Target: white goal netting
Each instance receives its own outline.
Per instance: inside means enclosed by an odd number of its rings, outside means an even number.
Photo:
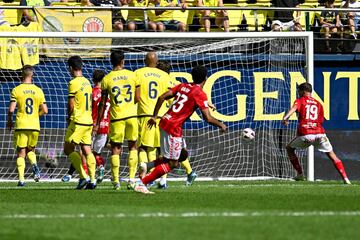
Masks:
[[[121,49],[125,52],[127,69],[135,70],[144,66],[144,56],[149,51],[156,51],[160,59],[171,63],[171,76],[182,82],[191,81],[190,71],[193,66],[201,64],[209,69],[208,81],[204,89],[217,109],[212,115],[228,124],[229,130],[225,135],[201,120],[199,112],[186,122],[184,129],[191,165],[200,177],[208,177],[216,179],[227,178],[292,178],[295,173],[286,155],[285,146],[295,135],[296,121],[292,121],[289,127],[283,127],[280,120],[284,113],[291,105],[296,95],[293,86],[308,78],[306,42],[306,36],[287,37],[271,35],[271,36],[242,37],[243,32],[234,36],[206,35],[209,37],[177,37],[178,35],[147,38],[148,33],[131,38],[118,38],[114,36],[104,44],[96,45],[96,39],[62,38],[48,42],[40,40],[39,46],[32,46],[32,50],[38,48],[40,63],[35,65],[34,83],[43,89],[49,109],[49,114],[41,119],[42,128],[36,152],[43,179],[60,178],[66,173],[70,163],[62,151],[66,124],[67,92],[68,83],[71,78],[67,65],[67,57],[78,53],[84,60],[84,76],[90,79],[95,69],[111,70],[109,59],[110,49]],[[16,153],[12,146],[12,133],[6,130],[6,114],[12,88],[19,84],[19,71],[1,69],[0,74],[1,85],[0,92],[0,180],[17,180],[16,161]],[[241,130],[248,127],[253,128],[256,133],[256,141],[249,143],[240,138]],[[128,174],[126,143],[121,159],[121,177],[126,178]],[[9,41],[2,41],[2,50],[12,47],[27,47],[13,40],[8,46]],[[306,171],[306,154],[302,151],[301,160]],[[106,162],[106,178],[110,178],[109,161]],[[171,177],[184,177],[181,171],[176,171]],[[104,150],[103,155],[107,161],[110,151]],[[26,167],[26,176],[30,179],[31,169]],[[57,166],[49,166],[48,162],[55,162]]]

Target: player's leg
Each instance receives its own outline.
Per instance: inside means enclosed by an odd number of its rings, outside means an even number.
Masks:
[[[95,177],[96,171],[96,161],[89,144],[81,144],[81,150],[86,159],[86,163],[88,168],[89,178],[90,176],[90,182],[87,184],[86,189],[95,189],[96,187],[96,182],[97,182]]]
[[[14,134],[14,148],[16,149],[17,153],[16,165],[18,173],[18,180],[19,178],[18,186],[21,187],[25,186],[25,179],[24,175],[25,171],[25,166],[26,148],[28,140],[27,139],[27,135],[21,131],[15,131]]]
[[[124,140],[125,134],[125,121],[117,121],[110,124],[110,133],[109,135],[111,147],[110,168],[111,168],[112,182],[114,189],[116,190],[120,189],[119,168],[120,170],[120,155],[122,151],[122,145]]]
[[[344,167],[342,162],[336,155],[333,151],[326,153],[327,157],[332,161],[335,167],[341,176],[345,184],[351,184],[348,178]]]
[[[188,156],[188,151],[184,148],[183,148],[180,155],[179,161],[181,165],[185,170],[187,175],[187,179],[185,183],[188,186],[192,185],[193,183],[197,177],[197,175],[196,171],[193,170],[190,164]]]
[[[112,183],[115,190],[121,189],[120,188],[119,170],[120,168],[120,156],[122,149],[122,144],[120,143],[111,142],[111,154],[112,154],[110,158],[110,166],[112,179]]]
[[[71,142],[65,142],[64,147],[64,152],[69,158],[73,167],[74,167],[79,175],[80,178],[79,183],[77,187],[77,189],[81,189],[86,186],[86,185],[89,180],[89,178],[84,169],[82,164],[82,160],[80,155],[79,153],[75,151],[75,143]]]
[[[304,148],[309,146],[303,142],[301,138],[302,137],[296,137],[286,146],[287,154],[290,161],[297,173],[297,176],[293,179],[297,180],[302,181],[300,180],[305,180],[305,176],[304,176],[302,167],[297,156],[295,152],[296,148]]]
[[[105,166],[104,160],[101,155],[102,150],[105,146],[107,141],[107,135],[105,134],[98,134],[94,137],[93,142],[93,153],[95,157],[97,169],[97,183],[101,183],[103,180],[105,171],[104,164]]]
[[[75,169],[79,175],[80,179],[79,183],[81,182],[83,186],[84,188],[87,182],[86,180],[88,177],[82,165],[81,157],[79,153],[75,152],[75,148],[76,144],[74,141],[75,137],[76,139],[75,124],[71,122],[68,127],[65,134],[64,153],[69,157],[71,164]],[[78,185],[78,187],[82,187],[80,186]]]
[[[137,141],[139,131],[138,130],[138,120],[135,118],[131,118],[127,120],[126,119],[125,137],[128,141],[129,154],[128,157],[129,177],[129,181],[130,183],[135,182],[135,177],[137,169],[138,161],[138,153],[136,141]]]
[[[146,117],[140,117],[138,120],[138,126],[139,130],[138,143],[139,148],[138,149],[138,157],[139,163],[147,163],[148,161],[147,148],[149,136],[151,135],[151,129],[149,129],[146,125],[146,121],[149,119]]]
[[[146,185],[155,180],[168,173],[173,169],[178,166],[178,160],[180,156],[182,148],[182,142],[183,142],[181,137],[174,137],[165,132],[161,130],[161,152],[163,156],[162,158],[153,162],[154,166],[155,166],[153,171],[141,179],[144,185]]]
[[[318,139],[314,144],[314,148],[320,151],[320,152],[324,152],[327,156],[330,159],[341,176],[345,184],[351,184],[348,178],[344,167],[342,161],[338,158],[336,154],[334,153],[333,148],[329,140],[325,134],[320,134],[322,135],[318,135],[317,139]]]
[[[41,176],[39,166],[38,168],[37,161],[35,151],[34,151],[38,141],[39,132],[35,131],[30,131],[32,132],[28,132],[28,146],[26,150],[27,154],[27,158],[29,161],[32,167],[33,175],[34,180],[37,182],[39,181]]]

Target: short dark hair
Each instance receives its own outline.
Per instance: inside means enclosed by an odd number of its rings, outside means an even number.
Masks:
[[[33,75],[34,70],[32,66],[30,65],[24,65],[22,69],[22,75],[23,77],[27,77],[31,75],[32,73]]]
[[[170,73],[170,69],[171,67],[169,62],[164,60],[159,60],[157,63],[156,67],[161,70],[169,74]]]
[[[194,83],[199,84],[205,81],[207,77],[207,68],[204,66],[195,66],[192,70],[191,74]]]
[[[105,75],[105,72],[103,70],[97,69],[95,71],[94,69],[93,76],[93,82],[96,83],[101,82]]]
[[[312,86],[311,84],[306,82],[307,83],[303,83],[299,85],[297,89],[298,89],[298,91],[308,92],[311,93],[312,91]]]
[[[121,61],[124,60],[125,56],[124,57],[124,52],[120,50],[115,50],[111,52],[110,59],[111,63],[113,66],[114,67],[120,65]]]
[[[71,56],[68,60],[68,64],[73,70],[77,71],[82,70],[83,64],[82,58],[79,56]]]

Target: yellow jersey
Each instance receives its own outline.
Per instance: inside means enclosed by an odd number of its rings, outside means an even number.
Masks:
[[[134,72],[124,69],[112,71],[105,76],[102,81],[101,86],[102,90],[107,92],[110,96],[110,106],[111,104],[110,117],[111,121],[124,119],[137,116],[137,107],[135,103],[135,91],[137,86],[139,85],[136,77]]]
[[[2,69],[17,70],[22,68],[22,64],[20,47],[19,43],[21,39],[15,38],[0,38],[0,68]],[[9,31],[7,32],[15,31],[15,28],[7,25],[4,25],[0,27],[0,31]]]
[[[143,11],[139,10],[129,10],[128,13],[127,21],[144,21],[144,15]],[[131,0],[130,4],[129,2],[129,7],[147,7],[148,3],[148,0]]]
[[[31,83],[22,83],[13,89],[11,93],[11,102],[16,102],[17,106],[16,121],[15,126],[15,130],[29,130],[40,131],[39,108],[41,104],[46,103],[44,94],[41,88]]]
[[[75,100],[75,103],[73,111],[70,117],[71,121],[74,121],[75,124],[90,126],[94,125],[93,124],[92,113],[92,87],[88,79],[84,77],[75,77],[69,82],[68,93],[69,98],[74,96]]]
[[[25,65],[29,65],[33,66],[39,63],[39,38],[20,38],[19,41],[20,46],[21,58],[24,66]],[[39,23],[34,22],[30,22],[28,26],[27,27],[22,25],[16,27],[16,31],[21,32],[38,32],[42,31],[40,26]]]
[[[150,17],[155,19],[151,19],[149,20],[158,21],[169,21],[175,19],[173,18],[174,10],[166,10],[161,14],[157,16],[154,14],[153,13],[154,17]],[[176,6],[178,5],[178,1],[176,0],[169,1],[165,0],[160,0],[160,4],[156,5],[153,4],[155,3],[149,3],[149,6],[165,7],[169,5],[170,3],[171,2]],[[149,16],[151,16],[150,14]]]
[[[169,74],[157,68],[144,67],[135,71],[136,76],[140,85],[140,100],[138,106],[138,116],[152,116],[158,97],[160,96],[168,90],[170,86],[170,79]],[[161,116],[165,113],[167,109],[164,103],[159,111],[159,116]]]

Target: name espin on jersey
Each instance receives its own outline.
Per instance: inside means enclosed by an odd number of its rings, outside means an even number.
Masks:
[[[32,90],[25,90],[24,89],[23,94],[28,94],[35,95],[36,93]]]

